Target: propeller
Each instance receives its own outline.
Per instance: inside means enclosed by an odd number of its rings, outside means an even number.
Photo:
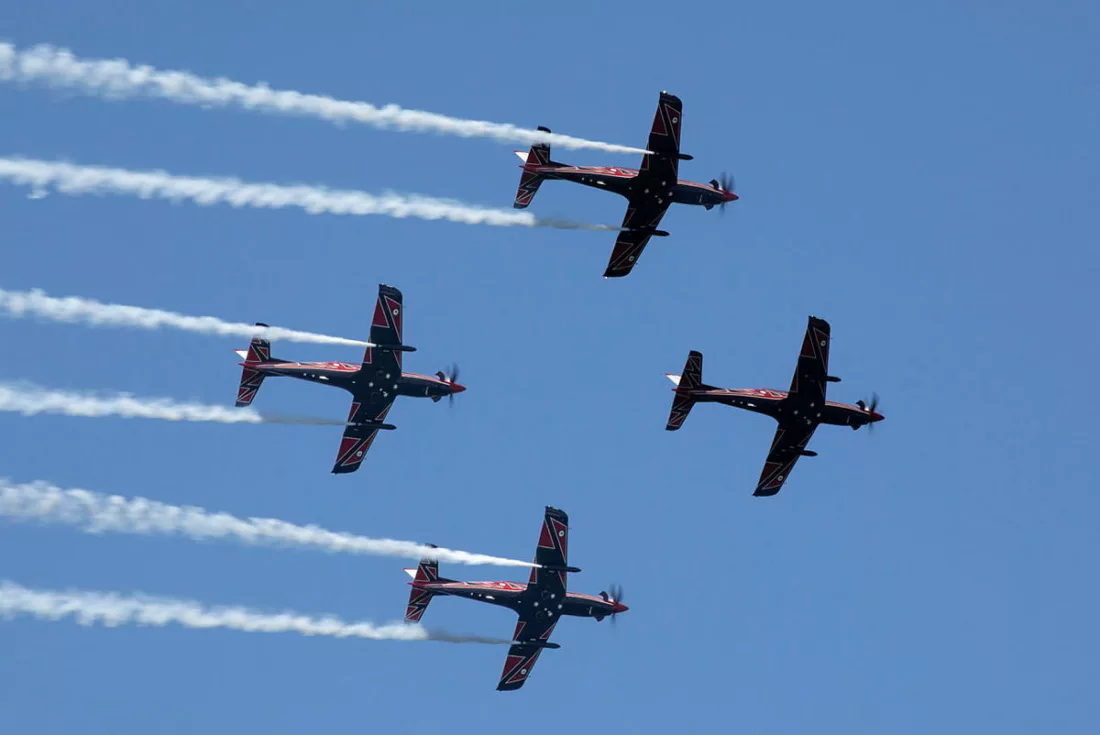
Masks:
[[[719,179],[712,179],[710,183],[716,189],[720,191],[734,193],[735,183],[733,176],[724,171]],[[724,201],[719,204],[720,210],[724,213],[728,201]]]
[[[856,405],[861,409],[869,413],[875,413],[879,404],[879,398],[878,394],[873,392],[869,404],[862,400],[857,401]],[[873,432],[874,423],[872,421],[869,425],[869,431]]]
[[[609,592],[605,593],[610,597],[609,601],[615,603],[621,603],[623,600],[623,590],[621,586],[613,584],[609,586]],[[610,614],[612,624],[615,624],[619,613],[614,612]]]
[[[452,363],[446,370],[437,372],[437,376],[446,383],[456,383],[459,373],[459,368],[457,363]],[[450,405],[454,406],[455,394],[452,393],[448,396]]]

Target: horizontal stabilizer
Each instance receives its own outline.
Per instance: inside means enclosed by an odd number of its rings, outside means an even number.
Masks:
[[[526,162],[528,156],[528,152],[524,151],[514,150],[513,153],[523,161]]]
[[[676,386],[674,398],[665,430],[672,431],[678,430],[686,419],[695,402],[694,392],[707,387],[702,384],[701,377],[703,356],[699,351],[691,350],[687,359],[683,371],[679,376],[671,374],[665,374]]]
[[[413,352],[417,351],[417,348],[402,344],[373,344],[372,348],[377,350],[397,352]]]
[[[244,358],[243,368],[235,404],[237,407],[250,406],[265,377],[265,373],[258,369],[258,363],[271,362],[270,340],[259,337],[253,337],[247,350],[235,350],[236,354]],[[266,327],[268,325],[257,322],[255,326]]]
[[[581,569],[573,566],[540,565],[540,568],[549,572],[558,572],[577,573],[581,572]]]
[[[529,167],[547,166],[551,164],[549,143],[539,143],[532,146],[526,154],[516,150],[516,155],[524,160],[523,171],[513,206],[516,209],[524,209],[528,207],[545,177],[541,174],[533,172]],[[549,133],[549,129],[543,126],[539,126],[538,131]]]
[[[430,558],[422,558],[416,569],[407,569],[403,570],[412,576],[414,581],[409,583],[412,586],[404,620],[408,623],[419,623],[433,596],[432,591],[418,587],[418,583],[432,583],[440,580],[438,572],[438,561]],[[425,546],[434,547],[432,543]]]

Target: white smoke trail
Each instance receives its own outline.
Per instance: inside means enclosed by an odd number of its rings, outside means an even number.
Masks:
[[[455,201],[422,196],[391,193],[376,195],[354,190],[333,190],[322,187],[245,182],[235,178],[213,178],[177,176],[164,171],[137,171],[97,166],[88,166],[21,158],[0,158],[0,177],[19,185],[29,186],[39,195],[50,185],[63,194],[116,194],[133,195],[145,199],[190,200],[202,207],[226,202],[230,206],[278,209],[292,207],[303,209],[310,214],[383,215],[399,218],[414,217],[427,220],[446,220],[459,223],[501,226],[546,227],[561,229],[618,230],[622,228],[609,225],[596,225],[557,219],[539,219],[529,212],[501,210],[474,206]]]
[[[261,414],[250,408],[229,408],[221,406],[193,403],[180,403],[168,398],[142,398],[127,394],[112,394],[100,396],[87,393],[53,390],[26,383],[0,383],[0,411],[16,412],[26,416],[42,414],[59,414],[68,416],[142,418],[176,421],[228,423],[281,423],[323,425],[347,425],[346,421],[309,417],[298,417]]]
[[[319,118],[335,123],[353,122],[405,131],[434,132],[465,137],[484,137],[525,144],[548,143],[570,149],[590,149],[621,153],[646,153],[644,149],[525,129],[513,125],[457,118],[390,105],[380,108],[365,102],[346,101],[287,90],[274,90],[263,84],[252,86],[222,78],[206,79],[187,72],[158,70],[148,65],[134,66],[124,59],[104,60],[78,60],[71,51],[42,44],[20,52],[13,44],[0,43],[0,80],[45,84],[91,95],[111,98],[149,97],[206,107],[234,107],[265,112]]]
[[[33,590],[7,580],[0,580],[0,617],[9,618],[22,614],[53,621],[73,616],[80,625],[102,624],[111,627],[127,624],[162,626],[175,623],[191,629],[224,628],[247,632],[296,632],[306,636],[318,635],[339,638],[416,641],[432,640],[459,643],[509,644],[511,640],[449,634],[442,631],[432,631],[413,624],[393,623],[379,626],[366,622],[349,623],[335,616],[314,617],[288,612],[268,614],[241,607],[206,607],[198,602],[142,595],[124,596],[118,594],[73,590],[67,591]]]
[[[208,316],[195,317],[167,311],[117,304],[107,304],[79,297],[51,297],[38,288],[23,292],[0,289],[0,311],[17,318],[32,315],[60,322],[80,322],[95,326],[128,326],[153,330],[167,327],[198,333],[249,338],[260,337],[271,340],[370,347],[368,342],[275,327],[260,327],[243,323],[235,323]]]
[[[347,533],[329,531],[313,525],[301,526],[275,519],[253,517],[245,519],[224,513],[213,513],[202,508],[175,506],[148,499],[105,495],[82,489],[63,489],[44,482],[14,484],[0,477],[0,517],[73,526],[89,533],[113,532],[149,535],[179,535],[198,540],[231,539],[247,544],[293,546],[336,552],[417,559],[428,556],[440,561],[473,565],[488,564],[513,567],[534,567],[533,563],[481,554],[426,546],[407,541],[371,538]]]

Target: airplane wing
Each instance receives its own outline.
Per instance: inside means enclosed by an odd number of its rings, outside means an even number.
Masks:
[[[792,417],[786,417],[780,424],[777,430],[756,489],[754,496],[772,496],[778,493],[785,482],[818,425],[818,421]]]
[[[649,178],[656,183],[662,183],[671,188],[678,181],[678,167],[680,151],[680,139],[682,116],[682,103],[679,98],[662,90],[646,148],[652,153],[644,155],[639,176]]]
[[[402,351],[389,348],[402,346],[403,298],[400,289],[380,283],[370,331],[370,342],[374,345],[366,348],[359,376],[360,383],[351,406],[348,421],[333,470],[334,474],[350,473],[357,470],[374,440],[397,395],[397,383],[402,371]]]
[[[333,474],[343,474],[357,471],[381,427],[371,425],[382,423],[390,410],[397,394],[391,390],[371,389],[369,393],[358,396],[353,400],[348,419],[350,425],[346,427],[340,446],[337,459],[332,470]]]
[[[522,687],[544,647],[540,644],[547,642],[559,618],[559,612],[564,601],[567,585],[565,571],[550,571],[536,567],[532,568],[528,586],[530,604],[519,608],[519,619],[513,637],[514,644],[510,648],[497,689],[505,692]],[[547,505],[534,560],[539,566],[563,568],[567,566],[568,538],[568,515],[562,510]]]
[[[367,348],[364,358],[364,370],[369,366],[377,371],[388,372],[395,377],[400,375],[402,364],[402,352],[384,348],[384,346],[403,346],[402,338],[403,314],[403,298],[400,290],[385,284],[380,284],[375,308],[371,325],[369,341],[378,347]]]
[[[567,567],[568,533],[568,516],[564,511],[546,505],[543,525],[541,529],[534,562],[541,567],[555,567],[560,569]],[[567,573],[563,571],[547,571],[538,567],[532,567],[527,589],[537,588],[547,600],[556,600],[556,604],[560,603],[566,592],[567,582]]]
[[[810,315],[796,369],[790,388],[790,393],[825,402],[831,329],[828,321]]]
[[[673,188],[677,185],[682,113],[682,104],[679,98],[662,91],[646,147],[651,153],[645,154],[635,183],[640,190],[632,194],[622,228],[656,228],[672,200]],[[604,277],[621,277],[629,274],[652,235],[645,231],[624,230],[618,237]]]
[[[510,691],[518,689],[523,686],[543,649],[539,644],[548,640],[557,622],[557,618],[537,618],[533,611],[525,611],[520,614],[513,640],[520,641],[532,641],[536,643],[514,643],[509,649],[501,678],[497,686],[497,691]]]
[[[656,228],[667,210],[669,203],[667,199],[660,203],[649,197],[639,196],[631,199],[622,224],[624,231],[620,232],[604,274],[608,278],[625,276],[629,274],[652,236],[649,232],[642,230],[633,230],[624,228]]]

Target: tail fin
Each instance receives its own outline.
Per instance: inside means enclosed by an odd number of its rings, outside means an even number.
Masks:
[[[251,404],[265,376],[263,372],[247,364],[269,362],[271,358],[269,340],[256,337],[251,342],[247,351],[240,350],[236,353],[245,359],[236,402],[237,407],[247,406]],[[256,322],[256,326],[265,327],[269,325]]]
[[[418,583],[433,583],[439,581],[438,566],[438,560],[426,558],[422,558],[416,569],[405,569],[406,573],[413,577],[412,587],[408,604],[405,615],[406,622],[419,622],[434,594],[429,590],[417,586]],[[426,544],[434,549],[435,544]]]
[[[524,169],[513,206],[517,209],[525,209],[531,202],[539,187],[546,177],[541,174]],[[523,159],[526,166],[543,166],[551,164],[550,153],[550,147],[548,143],[534,144],[525,157],[522,151],[516,151],[516,155]],[[541,126],[537,130],[547,133],[551,132],[548,128]]]
[[[666,430],[671,431],[678,430],[682,426],[695,402],[692,392],[706,387],[701,381],[702,363],[702,353],[692,350],[689,354],[682,375],[667,374],[668,378],[676,385],[674,399],[666,426]]]

